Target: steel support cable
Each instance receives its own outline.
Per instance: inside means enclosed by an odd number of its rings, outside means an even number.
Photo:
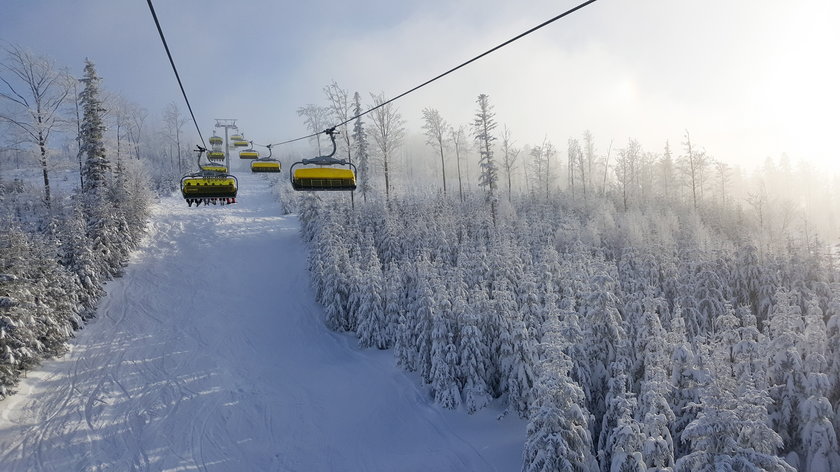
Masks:
[[[203,137],[189,101],[177,69],[169,48],[151,0],[147,0],[148,5],[168,57],[173,70],[186,103],[191,116],[194,123],[202,144],[202,149],[207,147],[204,141]]]
[[[313,137],[349,123],[354,120],[368,114],[413,92],[482,58],[511,43],[575,12],[593,3],[598,0],[588,0],[554,17],[549,19],[538,25],[470,59],[442,73],[437,76],[422,83],[380,104],[329,128],[309,135],[273,144],[274,145],[281,145]]]

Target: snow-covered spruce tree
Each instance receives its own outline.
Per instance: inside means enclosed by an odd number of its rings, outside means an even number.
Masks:
[[[737,248],[735,269],[732,273],[730,283],[733,287],[736,298],[736,306],[749,306],[753,311],[753,313],[757,318],[758,314],[760,287],[761,271],[756,248],[752,245],[743,245]]]
[[[110,168],[110,163],[106,156],[104,137],[105,126],[103,116],[105,111],[100,96],[100,84],[101,78],[97,75],[94,64],[86,58],[83,78],[84,88],[80,94],[80,101],[83,111],[80,140],[82,153],[85,157],[85,162],[83,170],[85,186],[82,190],[87,200],[102,200],[107,187]]]
[[[713,371],[712,374],[729,389],[735,391],[735,354],[740,338],[739,327],[741,322],[728,302],[725,307],[726,312],[715,319],[713,323],[714,329],[711,336],[711,347],[709,368]]]
[[[560,312],[554,311],[553,293],[551,291],[546,298],[546,320],[542,329],[547,329],[548,323],[556,319],[561,319],[560,330],[564,339],[568,340],[563,351],[568,355],[573,364],[570,374],[572,378],[584,392],[586,398],[590,398],[591,378],[591,366],[587,358],[587,348],[584,333],[580,326],[578,315],[574,310],[574,299],[566,298],[559,303]]]
[[[639,391],[640,382],[646,377],[647,359],[648,351],[661,346],[664,333],[657,311],[661,309],[667,310],[667,304],[663,299],[659,299],[652,296],[653,289],[645,292],[637,292],[629,294],[626,298],[623,314],[626,321],[626,327],[628,338],[632,347],[629,351],[630,363],[628,373],[633,391]]]
[[[489,288],[487,281],[489,277],[490,271],[488,262],[487,249],[482,242],[478,241],[477,238],[470,238],[458,247],[457,260],[458,267],[462,269],[464,276],[464,281],[470,289],[479,287],[485,290]]]
[[[598,458],[602,472],[609,472],[614,464],[613,455],[616,439],[616,434],[624,434],[628,431],[619,432],[631,419],[637,403],[635,397],[628,389],[628,379],[623,362],[613,362],[610,367],[611,376],[608,381],[609,387],[605,400],[606,404],[606,411],[602,418],[599,438],[597,446]],[[635,451],[623,451],[628,453],[637,452],[641,449],[643,440],[638,425],[634,428],[639,435],[638,444]]]
[[[37,330],[32,312],[36,308],[32,299],[32,293],[25,272],[32,264],[30,253],[31,248],[25,233],[9,221],[0,226],[0,399],[12,393],[21,372],[29,369],[38,363],[37,347],[39,343]]]
[[[381,262],[386,266],[399,259],[404,252],[395,216],[383,205],[381,207],[377,207],[382,214],[382,224],[376,228],[375,237],[378,254]]]
[[[763,350],[765,339],[757,327],[757,319],[750,308],[742,306],[736,310],[736,314],[739,318],[741,325],[738,329],[738,341],[731,352],[734,365],[734,375],[738,383],[742,383],[746,379],[751,379],[759,390],[767,390],[767,359]]]
[[[767,375],[770,387],[770,396],[773,400],[769,413],[773,430],[779,433],[782,439],[785,453],[798,450],[797,432],[799,428],[798,403],[804,396],[802,357],[798,348],[802,343],[801,339],[804,326],[799,306],[791,303],[791,293],[785,289],[778,289],[774,297],[776,302],[771,308],[767,325],[767,338],[765,352],[769,359]]]
[[[324,230],[322,247],[323,251],[323,266],[326,274],[322,277],[323,282],[322,301],[325,307],[326,321],[327,325],[333,329],[341,331],[351,330],[351,322],[348,316],[349,295],[348,290],[349,283],[347,274],[350,270],[350,263],[348,251],[344,244],[343,240],[335,236],[326,237],[330,234],[336,235],[340,228],[336,223],[330,222]]]
[[[703,320],[699,307],[699,303],[695,296],[697,289],[697,281],[693,266],[697,264],[691,260],[691,256],[682,255],[678,278],[678,295],[675,302],[681,307],[681,313],[686,331],[686,336],[691,339],[700,334],[703,334],[703,326],[711,326]]]
[[[709,328],[716,318],[726,313],[726,300],[722,292],[723,288],[723,283],[718,274],[710,262],[703,262],[698,268],[698,272],[695,278],[695,298],[698,303],[697,309],[699,313],[698,320],[698,332],[703,333],[710,332]]]
[[[457,354],[454,342],[454,323],[449,319],[450,313],[438,312],[434,316],[432,331],[431,358],[431,383],[435,402],[447,409],[453,409],[460,405],[461,398],[457,382]]]
[[[780,285],[777,272],[769,263],[764,263],[760,273],[758,299],[758,304],[756,314],[759,326],[764,326],[767,322],[771,308],[773,304],[774,296]]]
[[[835,405],[836,410],[840,400],[840,284],[834,283],[830,292],[832,293],[825,314],[828,320],[826,326],[827,352],[826,357],[828,362],[827,373],[829,377],[830,386],[830,390],[827,396],[830,402]],[[840,431],[840,424],[837,424],[838,431]]]
[[[545,311],[542,307],[540,301],[540,297],[537,291],[537,286],[534,275],[532,271],[525,271],[516,284],[515,291],[517,295],[517,300],[518,310],[522,315],[526,325],[526,328],[531,338],[537,343],[541,342],[542,334],[542,326],[545,321]]]
[[[819,301],[814,293],[809,293],[804,301],[805,307],[803,336],[798,340],[802,343],[798,346],[798,351],[802,354],[804,370],[806,374],[810,372],[826,372],[828,365],[826,357],[828,346],[827,330],[824,318],[823,312],[819,305]]]
[[[646,343],[644,355],[644,372],[641,382],[636,417],[641,424],[641,431],[644,436],[642,453],[649,472],[670,471],[674,464],[675,449],[670,427],[676,417],[668,401],[673,389],[666,369],[670,367],[670,351],[673,347],[668,344],[666,333],[659,324],[659,318],[649,307],[645,310],[646,317],[645,328],[637,335],[660,341]]]
[[[694,350],[686,338],[686,330],[681,313],[681,307],[677,305],[674,310],[674,315],[668,335],[668,344],[672,345],[671,364],[671,383],[674,387],[672,397],[670,401],[675,417],[671,424],[671,432],[675,442],[675,458],[678,458],[690,452],[689,442],[682,440],[682,434],[686,427],[696,418],[697,412],[695,405],[699,405],[700,397],[700,386],[707,381],[707,373],[699,368]]]
[[[479,327],[479,317],[484,314],[480,309],[487,306],[487,303],[474,304],[476,297],[472,296],[473,303],[461,302],[462,296],[458,295],[453,304],[454,313],[460,313],[460,336],[458,350],[458,366],[459,374],[463,381],[463,403],[466,408],[467,412],[471,414],[485,407],[490,401],[490,389],[487,382],[488,348],[483,342],[484,337]],[[477,293],[481,293],[486,300],[486,295],[483,290],[473,289]]]
[[[104,292],[102,288],[102,274],[98,271],[96,258],[93,252],[91,241],[88,236],[83,206],[80,201],[76,201],[72,205],[67,207],[67,211],[60,223],[59,231],[62,240],[60,248],[59,259],[60,263],[78,276],[81,287],[79,295],[81,304],[84,308],[83,317],[92,316],[92,309],[96,301]]]
[[[41,353],[45,358],[63,354],[66,349],[65,342],[73,335],[73,331],[83,326],[83,321],[80,315],[84,308],[79,302],[79,295],[82,291],[77,276],[58,263],[57,248],[53,241],[49,241],[35,235],[31,251],[33,265],[27,270],[26,277],[32,281],[30,289],[35,296],[36,307],[35,312],[36,320],[39,325],[39,341],[41,345]]]
[[[316,192],[306,192],[302,199],[300,204],[299,213],[301,224],[301,232],[303,240],[308,243],[312,243],[323,226],[323,218],[321,218],[322,207],[320,205],[320,198]]]
[[[369,159],[367,135],[364,129],[362,118],[358,116],[362,113],[360,94],[355,91],[353,101],[353,114],[358,117],[354,121],[352,137],[353,139],[353,155],[355,159],[358,170],[358,190],[362,195],[364,202],[367,202],[367,197],[371,190],[370,179],[370,164]]]
[[[481,93],[476,100],[478,107],[473,123],[473,134],[479,148],[480,159],[479,163],[480,167],[479,186],[486,190],[486,201],[490,205],[492,220],[495,226],[497,220],[497,214],[498,196],[496,190],[498,178],[498,170],[493,155],[493,142],[497,138],[492,134],[497,125],[493,108],[489,101],[489,96]]]
[[[367,281],[365,278],[364,262],[359,255],[359,247],[352,241],[344,239],[348,246],[349,263],[346,275],[347,287],[347,303],[345,309],[344,319],[346,320],[346,329],[349,331],[357,331],[360,317],[360,311],[362,300],[366,295],[365,288]]]
[[[587,348],[587,358],[590,363],[591,380],[589,404],[589,410],[595,415],[596,423],[594,439],[600,442],[601,435],[608,434],[608,431],[602,431],[600,427],[607,405],[606,399],[608,388],[608,382],[611,377],[609,369],[614,362],[621,360],[625,365],[629,362],[622,357],[627,354],[619,351],[626,338],[625,330],[617,307],[616,286],[613,278],[602,269],[596,269],[597,271],[590,279],[591,288],[581,308],[585,314],[581,321],[585,328],[584,336]]]
[[[507,379],[508,403],[510,407],[523,418],[527,418],[530,406],[533,401],[533,388],[535,377],[533,366],[537,359],[535,346],[519,313],[514,313],[512,323],[511,350],[510,354],[502,359],[503,376]]]
[[[394,353],[397,365],[402,367],[408,371],[416,371],[416,354],[414,334],[415,316],[413,309],[415,291],[411,289],[416,285],[416,269],[410,266],[407,260],[398,259],[392,266],[392,271],[400,275],[399,292],[395,301],[391,306],[400,306],[394,332]],[[398,265],[400,270],[394,271]]]
[[[586,399],[580,387],[570,378],[569,373],[572,367],[572,361],[564,352],[569,341],[562,334],[558,319],[554,318],[546,321],[544,338],[540,346],[541,360],[537,367],[537,380],[535,386],[534,403],[530,411],[526,441],[523,454],[523,472],[553,472],[557,471],[580,472],[595,472],[599,470],[598,463],[592,453],[593,447],[589,424],[592,419],[586,407]]]
[[[505,364],[513,357],[512,325],[516,307],[515,301],[506,280],[501,280],[495,283],[496,287],[491,293],[491,304],[483,320],[482,331],[486,334],[485,342],[490,348],[489,366],[490,384],[496,398],[508,392],[508,378]]]
[[[109,200],[115,205],[119,219],[125,226],[125,231],[121,242],[124,248],[125,255],[138,244],[145,230],[153,198],[150,188],[151,183],[149,177],[136,159],[130,159],[122,163],[109,191]]]
[[[758,470],[770,472],[792,472],[796,469],[774,454],[782,447],[781,437],[768,426],[766,406],[771,402],[767,395],[749,385],[744,385],[737,397],[713,378],[701,390],[698,417],[688,425],[682,434],[682,439],[690,442],[692,446],[690,453],[678,459],[675,466],[675,472],[715,471],[722,470]]]
[[[395,352],[398,364],[409,371],[418,371],[426,382],[430,382],[431,362],[431,341],[432,321],[436,311],[437,304],[432,285],[432,266],[421,253],[414,262],[414,266],[405,271],[402,285],[403,291],[400,303],[407,308],[401,312],[397,330]]]
[[[649,472],[663,472],[672,470],[674,463],[674,456],[675,452],[673,439],[669,426],[673,423],[675,416],[667,400],[671,387],[664,369],[658,368],[649,368],[647,372],[653,372],[650,379],[642,382],[638,406],[637,415],[641,423],[641,431],[644,437],[642,452]]]
[[[384,286],[381,266],[374,247],[372,238],[368,232],[363,239],[361,262],[362,274],[361,294],[358,310],[359,321],[356,330],[360,343],[362,347],[375,347],[379,349],[386,349],[391,346],[387,332],[388,328],[383,300]]]
[[[645,472],[648,470],[642,453],[644,445],[644,436],[641,430],[640,424],[631,416],[629,411],[622,414],[611,434],[610,444],[608,446],[611,450],[611,466],[608,470],[611,472]]]
[[[82,310],[79,294],[82,290],[76,276],[59,263],[56,246],[53,241],[37,234],[27,233],[21,230],[17,223],[9,221],[0,226],[0,398],[10,393],[20,374],[36,366],[42,359],[63,353],[66,348],[65,342],[72,336],[72,330],[80,328],[83,322],[79,314]]]
[[[830,402],[826,396],[830,390],[830,379],[824,372],[828,366],[825,357],[827,345],[826,329],[822,312],[816,298],[813,294],[805,300],[806,309],[804,334],[801,339],[802,343],[799,350],[804,353],[803,367],[804,383],[804,395],[798,404],[799,412],[798,449],[802,470],[817,471],[840,470],[840,458],[836,433],[832,424],[834,412]]]
[[[401,304],[401,300],[400,295],[402,291],[401,285],[402,277],[401,268],[397,263],[387,265],[384,275],[384,300],[385,330],[383,334],[385,338],[387,346],[392,348],[396,345],[399,328],[400,318],[405,309]]]
[[[83,172],[84,176],[84,186],[81,191],[89,235],[100,273],[107,279],[120,274],[130,242],[126,223],[110,191],[110,163],[106,156],[104,137],[105,126],[103,116],[105,111],[100,96],[100,78],[97,74],[94,65],[90,60],[85,60],[84,78],[80,80],[86,85],[80,94],[80,101],[83,111],[80,133],[80,151],[85,157]]]
[[[799,404],[800,427],[799,436],[799,442],[801,450],[800,461],[801,470],[813,472],[824,472],[840,470],[840,451],[835,430],[832,424],[834,413],[832,406],[824,395],[828,387],[828,379],[825,374],[817,372],[809,372],[805,382],[806,396]]]

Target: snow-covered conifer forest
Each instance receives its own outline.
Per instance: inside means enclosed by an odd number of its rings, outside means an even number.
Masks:
[[[355,193],[294,193],[284,178],[271,180],[286,211],[299,215],[302,240],[309,248],[309,277],[327,327],[356,336],[362,350],[389,350],[395,363],[421,385],[427,403],[468,416],[492,410],[501,418],[516,417],[527,423],[521,461],[523,471],[695,471],[699,470],[840,471],[840,274],[838,270],[838,177],[784,155],[769,158],[760,169],[742,169],[717,160],[690,131],[664,139],[658,148],[646,149],[634,138],[598,137],[585,130],[552,130],[538,143],[519,143],[488,94],[477,93],[462,103],[475,113],[470,123],[448,123],[437,109],[402,110],[393,102],[341,128],[336,155],[352,159],[358,170]],[[0,125],[8,138],[0,151],[0,397],[12,394],[18,381],[43,360],[64,354],[72,337],[95,313],[106,282],[122,274],[130,252],[139,245],[159,196],[170,196],[193,161],[183,113],[174,104],[155,115],[107,90],[90,60],[76,66],[83,80],[70,80],[55,63],[21,47],[9,46],[0,69]],[[334,82],[325,87],[326,104],[301,106],[297,112],[314,133],[385,101],[381,94],[352,94]],[[319,136],[308,153],[329,153],[330,142]],[[404,113],[414,114],[422,126],[409,130]],[[284,169],[299,157],[290,152],[282,155]]]
[[[361,177],[353,206],[346,197],[285,195],[302,218],[303,236],[311,248],[310,268],[316,293],[332,330],[355,332],[362,347],[392,350],[395,362],[427,385],[430,399],[443,407],[473,413],[492,404],[528,420],[522,471],[839,470],[837,434],[840,424],[840,276],[837,265],[837,178],[820,177],[808,163],[768,158],[763,168],[751,172],[717,161],[686,131],[676,146],[664,140],[660,150],[645,150],[634,138],[603,150],[589,131],[568,139],[567,151],[549,142],[519,146],[493,110],[489,97],[481,95],[473,102],[475,121],[462,127],[449,125],[434,108],[423,109],[425,142],[403,143],[404,127],[393,127],[391,145],[412,149],[385,169],[385,146],[371,146],[365,131],[381,144],[388,141],[379,122],[356,121],[347,153],[373,172]],[[399,110],[387,109],[400,124]]]
[[[79,81],[52,60],[22,46],[7,45],[0,63],[0,125],[4,139],[0,148],[0,399],[14,392],[18,379],[44,359],[63,354],[71,337],[93,314],[106,282],[122,273],[127,257],[143,235],[155,191],[172,191],[175,187],[175,176],[148,171],[159,167],[150,158],[160,150],[148,149],[153,136],[145,123],[148,112],[104,88],[92,60],[76,65]]]

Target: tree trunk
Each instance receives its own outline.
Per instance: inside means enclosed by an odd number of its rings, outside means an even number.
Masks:
[[[512,185],[511,178],[511,170],[509,167],[507,170],[508,185],[509,203],[512,203],[512,199],[511,195],[512,189],[511,190]]]
[[[386,203],[389,203],[389,181],[388,158],[387,150],[383,155],[384,172],[386,197]]]
[[[440,155],[441,159],[442,170],[443,184],[443,188],[444,196],[446,196],[447,192],[446,182],[445,167],[443,147],[443,143],[442,138],[439,142]]]
[[[344,139],[347,147],[347,159],[350,164],[352,164],[352,152],[351,148],[350,135],[347,126],[345,126],[343,131],[344,135]],[[350,192],[351,206],[351,210],[355,210],[355,201],[354,196],[356,191],[354,190]]]
[[[458,173],[459,187],[459,197],[461,202],[464,201],[462,185],[462,178],[460,160],[460,151],[459,146],[457,140],[455,140],[455,144],[456,160]]]
[[[77,155],[79,163],[80,190],[84,188],[83,165],[82,153],[81,146],[81,130],[80,126],[81,120],[79,112],[79,104],[78,93],[76,87],[76,81],[74,81],[75,111],[76,115],[77,131],[77,138],[76,136],[77,146],[78,150]]]
[[[44,186],[45,194],[45,202],[48,209],[51,207],[51,196],[47,162],[47,152],[46,143],[41,132],[40,131],[38,135],[39,145],[41,156],[40,161],[42,169],[43,175]]]

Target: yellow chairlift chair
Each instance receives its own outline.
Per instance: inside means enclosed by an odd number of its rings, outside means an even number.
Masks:
[[[290,168],[290,178],[293,189],[297,191],[352,191],[356,189],[356,166],[344,159],[337,159],[333,157],[336,151],[335,135],[337,131],[333,127],[323,131],[330,136],[333,146],[331,154],[310,159],[304,159],[293,164]],[[294,169],[299,165],[315,165],[320,167],[313,167]],[[338,168],[332,166],[348,166],[348,168]]]
[[[236,197],[238,189],[238,181],[235,176],[228,174],[225,166],[201,165],[201,157],[206,149],[199,147],[198,163],[200,171],[182,176],[180,185],[182,195],[190,207],[194,204],[198,206],[202,203],[206,204],[218,204],[223,205],[236,203]],[[220,167],[225,170],[212,170],[213,167]]]
[[[269,151],[269,155],[265,157],[261,157],[251,162],[250,168],[253,173],[266,172],[276,173],[281,171],[281,163],[277,160],[271,158],[272,150],[272,145],[270,144],[265,146]]]

